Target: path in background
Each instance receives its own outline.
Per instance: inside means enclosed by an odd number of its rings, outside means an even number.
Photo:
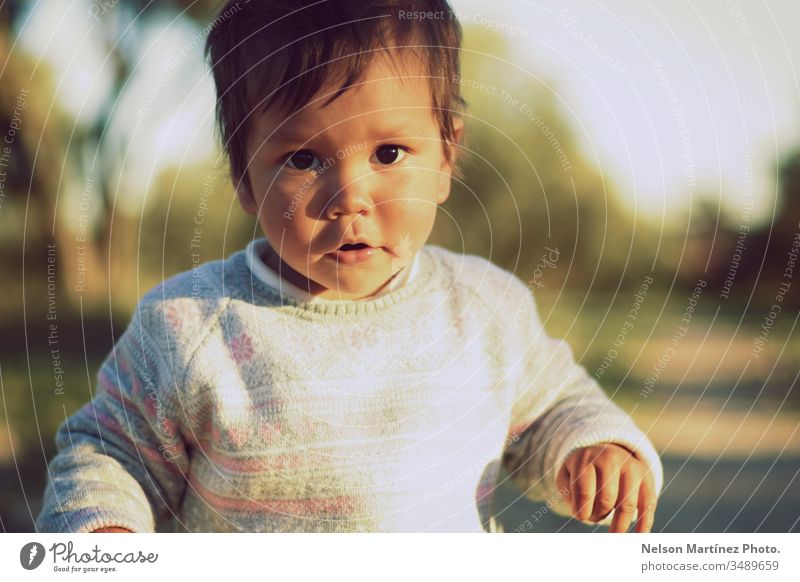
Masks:
[[[639,427],[646,432],[661,455],[665,473],[664,486],[659,502],[653,532],[800,532],[800,424],[797,411],[785,410],[779,412],[777,406],[762,405],[752,406],[753,400],[742,397],[728,399],[720,383],[702,390],[684,389],[669,402],[654,400],[645,404],[622,403]],[[534,524],[532,532],[580,532],[603,531],[608,529],[590,526],[543,511],[546,505],[524,499],[513,485],[505,485],[498,490],[498,507],[509,507],[500,518],[505,531],[513,531],[528,519]],[[533,523],[538,511],[540,518]]]
[[[717,461],[707,459],[664,456],[665,484],[656,513],[654,532],[800,532],[800,456],[775,459],[762,458],[749,460],[728,458]],[[503,485],[498,491],[498,507],[510,507],[500,518],[505,531],[510,532],[529,519],[533,524],[532,532],[580,532],[607,531],[607,528],[593,527],[546,512],[537,522],[533,518],[538,510],[542,516],[544,504],[517,498],[519,493],[515,488]]]

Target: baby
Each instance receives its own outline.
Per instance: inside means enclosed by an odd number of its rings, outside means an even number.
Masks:
[[[654,446],[574,360],[567,343],[545,335],[532,295],[518,278],[483,259],[427,245],[438,206],[448,198],[463,128],[458,81],[461,30],[446,0],[368,2],[272,0],[225,6],[206,44],[218,93],[218,122],[242,209],[257,218],[264,235],[239,252],[168,280],[142,298],[130,324],[99,371],[96,397],[61,425],[38,529],[44,531],[466,532],[500,530],[493,493],[506,473],[530,499],[544,501],[557,513],[618,531],[649,532],[664,474]]]

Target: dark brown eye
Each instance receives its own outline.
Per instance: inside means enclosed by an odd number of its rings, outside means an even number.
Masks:
[[[394,145],[386,145],[379,148],[376,153],[376,157],[379,163],[389,165],[394,163],[403,157],[405,152],[401,147]]]
[[[310,170],[314,164],[316,159],[313,153],[307,150],[299,150],[290,156],[287,161],[287,165],[293,169],[302,170]]]

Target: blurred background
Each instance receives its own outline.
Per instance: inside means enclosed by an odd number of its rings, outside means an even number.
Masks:
[[[549,334],[568,340],[576,358],[647,433],[663,456],[666,478],[653,530],[668,532],[800,532],[800,394],[800,336],[796,329],[800,307],[800,127],[800,38],[790,23],[800,22],[798,2],[679,1],[657,5],[620,0],[600,3],[452,0],[465,31],[461,84],[468,103],[465,177],[442,208],[431,243],[486,257],[528,281]],[[167,276],[192,268],[194,218],[202,216],[201,262],[226,257],[261,233],[236,202],[213,130],[214,93],[201,52],[219,1],[45,0],[0,3],[0,255],[4,267],[0,287],[0,530],[33,531],[58,424],[92,396],[97,369],[128,322],[138,298]],[[529,501],[511,484],[503,484],[497,495],[498,516],[506,532],[531,523],[530,532],[595,530],[552,514],[546,504]]]

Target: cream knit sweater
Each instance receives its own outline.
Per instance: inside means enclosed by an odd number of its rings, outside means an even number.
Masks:
[[[130,324],[99,371],[96,397],[61,425],[56,438],[59,453],[49,464],[49,481],[37,527],[41,531],[89,531],[112,524],[136,531],[382,532],[495,531],[493,496],[502,464],[531,499],[546,501],[557,513],[569,514],[555,487],[555,473],[575,447],[615,441],[644,455],[660,492],[664,476],[660,460],[650,441],[574,361],[567,343],[545,335],[532,296],[522,281],[480,257],[459,255],[429,244],[418,253],[415,275],[381,296],[361,301],[305,301],[283,293],[255,275],[245,250],[169,279],[143,297]]]

